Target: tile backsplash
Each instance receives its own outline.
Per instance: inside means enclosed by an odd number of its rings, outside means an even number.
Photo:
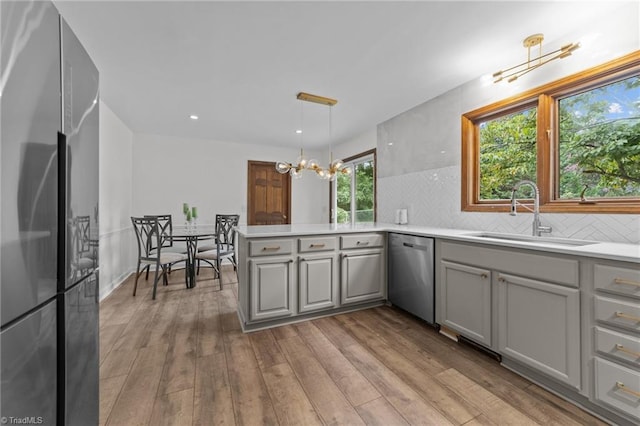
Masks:
[[[530,235],[531,229],[532,214],[526,212],[513,217],[505,213],[491,213],[461,212],[460,207],[461,190],[460,173],[460,166],[458,165],[393,176],[379,177],[377,181],[377,195],[378,221],[393,223],[396,209],[404,208],[408,209],[408,220],[411,225],[523,234]],[[542,213],[541,218],[543,225],[554,227],[551,236],[558,237],[600,241],[640,244],[640,215],[612,214],[548,214]]]

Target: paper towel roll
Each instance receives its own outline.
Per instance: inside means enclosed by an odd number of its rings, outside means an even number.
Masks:
[[[401,224],[407,224],[408,222],[408,216],[407,209],[400,209],[399,212],[399,219],[398,223]]]

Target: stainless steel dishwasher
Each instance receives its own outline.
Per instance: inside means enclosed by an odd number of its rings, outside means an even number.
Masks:
[[[391,304],[415,315],[431,324],[434,324],[434,242],[432,238],[390,233],[388,240],[388,299]]]

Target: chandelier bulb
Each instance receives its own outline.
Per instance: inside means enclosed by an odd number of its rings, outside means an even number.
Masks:
[[[281,161],[276,163],[276,171],[282,174],[288,173],[291,168],[291,164],[284,162]]]
[[[300,169],[306,168],[307,162],[307,161],[303,156],[299,156],[296,160],[297,168]]]
[[[295,168],[291,168],[289,172],[289,173],[294,179],[298,179],[302,176],[299,170]]]

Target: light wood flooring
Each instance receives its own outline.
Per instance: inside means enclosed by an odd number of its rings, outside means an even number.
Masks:
[[[594,425],[603,423],[583,411],[503,368],[494,360],[473,349],[445,338],[420,321],[392,307],[380,307],[247,334],[242,333],[236,312],[237,285],[234,272],[230,268],[224,271],[224,287],[220,292],[209,268],[203,271],[195,289],[185,289],[183,272],[178,270],[170,274],[170,286],[160,286],[156,301],[151,300],[150,285],[142,279],[136,297],[132,296],[133,276],[102,302],[100,308],[100,425],[304,425],[321,424],[350,425],[365,424],[390,426],[411,424],[454,425]]]

